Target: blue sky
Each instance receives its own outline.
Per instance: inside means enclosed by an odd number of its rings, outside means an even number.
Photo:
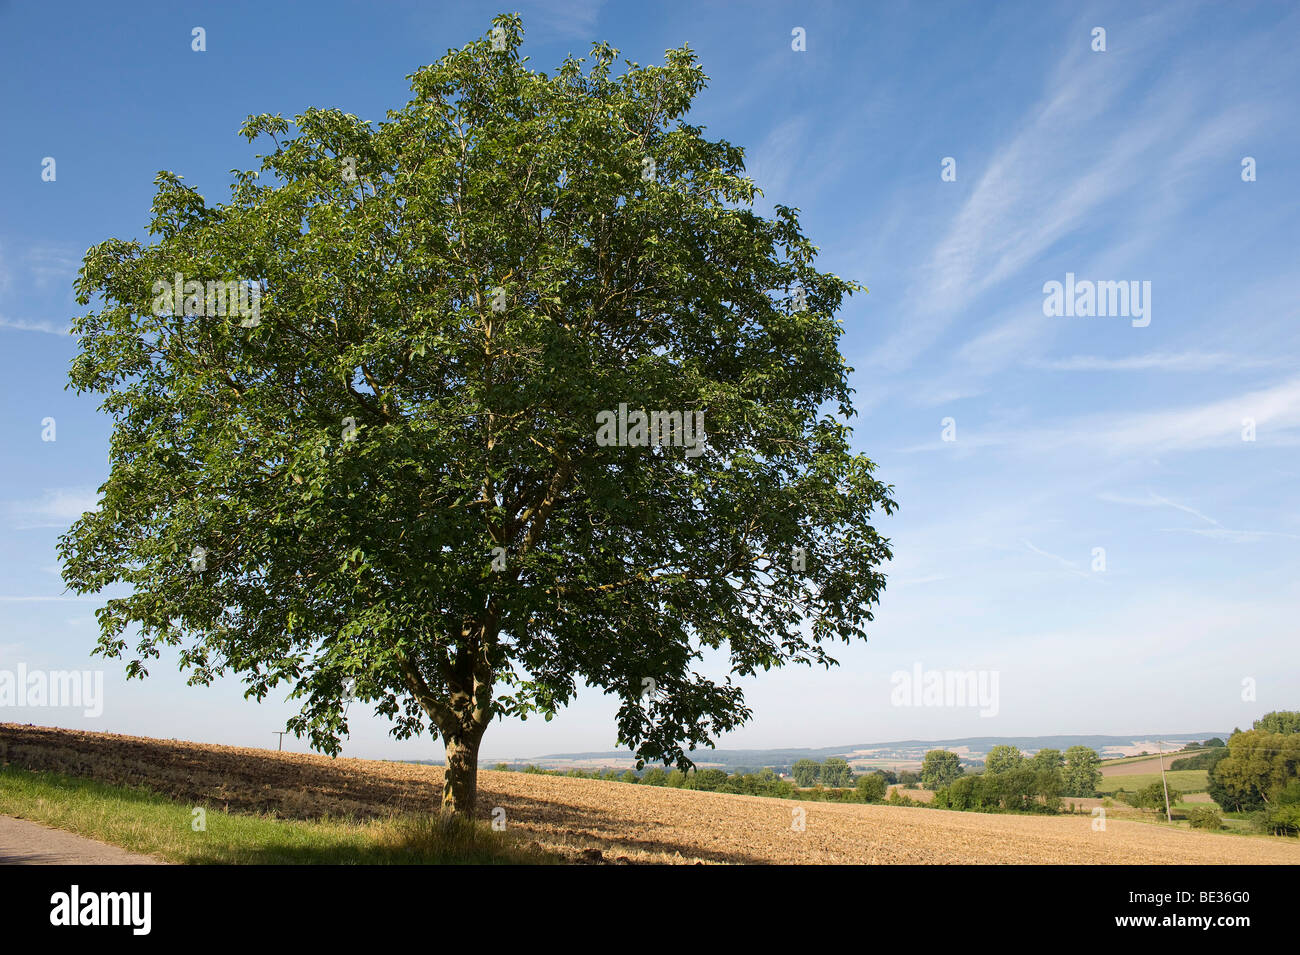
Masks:
[[[869,286],[842,313],[859,409],[855,439],[895,487],[901,511],[881,524],[897,554],[870,643],[838,651],[838,671],[791,669],[745,682],[755,721],[720,741],[724,747],[825,746],[886,739],[1073,733],[1175,733],[1243,727],[1267,710],[1300,707],[1300,299],[1296,291],[1300,193],[1300,8],[1292,4],[869,4],[420,4],[280,4],[0,4],[0,177],[0,379],[5,411],[0,456],[0,668],[105,669],[105,712],[93,720],[72,709],[0,709],[0,719],[248,745],[271,745],[293,705],[244,702],[238,681],[191,689],[165,660],[145,683],[123,681],[120,664],[92,660],[95,601],[63,593],[54,542],[106,477],[108,424],[93,400],[63,389],[75,341],[61,334],[78,310],[70,287],[85,248],[110,236],[143,238],[155,172],[171,169],[213,199],[225,198],[231,171],[257,162],[236,129],[247,114],[332,106],[375,120],[407,101],[407,73],[488,30],[493,13],[520,10],[533,67],[547,70],[601,38],[643,64],[688,41],[712,79],[691,120],[742,146],[765,201],[798,206],[825,268]],[[612,748],[614,703],[590,692],[550,723],[495,723],[483,743],[487,758]],[[919,663],[926,669],[997,671],[1000,695],[996,717],[971,708],[893,706],[891,675]],[[1046,317],[1044,283],[1077,279],[1151,282],[1150,323],[1140,328],[1124,317]],[[381,719],[354,719],[348,755],[425,758],[441,755],[433,741],[392,742]],[[206,29],[206,53],[190,50],[193,27]],[[956,159],[956,181],[941,181],[943,157]],[[1242,158],[1255,158],[1256,181],[1242,181]],[[56,181],[42,181],[43,158],[56,159]],[[806,51],[791,50],[793,28],[806,30]],[[1093,28],[1106,29],[1106,52],[1093,51]],[[44,418],[56,419],[56,441],[42,441]],[[1094,570],[1094,548],[1105,548],[1105,571]]]

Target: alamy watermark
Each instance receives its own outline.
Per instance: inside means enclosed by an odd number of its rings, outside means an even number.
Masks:
[[[72,884],[67,892],[56,892],[50,896],[51,911],[49,917],[50,925],[57,927],[98,926],[130,927],[134,936],[150,935],[151,928],[152,894],[148,891],[82,891],[78,884]]]
[[[892,673],[890,680],[894,687],[891,693],[891,703],[895,706],[958,707],[980,707],[980,717],[995,717],[999,710],[999,670],[964,671],[952,670],[924,670],[921,663],[917,661],[911,671],[901,670]]]
[[[1147,327],[1151,320],[1151,280],[1109,281],[1076,280],[1074,272],[1067,272],[1064,283],[1053,280],[1046,282],[1042,289],[1044,295],[1043,314],[1048,317],[1130,317],[1132,327]]]
[[[81,707],[86,718],[97,718],[103,714],[103,671],[60,671],[28,670],[26,664],[20,662],[15,670],[0,670],[0,707]]]
[[[608,410],[597,412],[596,444],[603,447],[615,446],[648,447],[654,445],[684,447],[688,458],[699,457],[703,452],[706,439],[703,411],[658,411],[628,410],[627,403],[619,403],[617,411]]]
[[[259,283],[244,280],[210,281],[186,280],[181,273],[175,273],[174,281],[156,280],[152,287],[153,300],[152,311],[155,316],[175,315],[217,317],[239,317],[241,327],[250,328],[260,325],[260,306],[261,288]]]

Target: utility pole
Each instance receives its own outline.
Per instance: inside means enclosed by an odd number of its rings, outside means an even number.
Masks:
[[[287,731],[283,731],[275,733],[279,738],[278,748],[277,746],[278,751],[282,751],[283,736],[287,734]]]
[[[1166,806],[1167,822],[1172,823],[1171,808],[1169,801],[1167,778],[1165,774],[1165,766],[1163,760],[1163,754],[1162,741],[1157,740],[1158,750],[1160,756],[1161,772]]]

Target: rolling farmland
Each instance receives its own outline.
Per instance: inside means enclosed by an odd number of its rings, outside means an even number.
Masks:
[[[1163,779],[1159,770],[1152,772],[1107,775],[1103,776],[1099,790],[1103,793],[1113,793],[1122,788],[1131,793]],[[1191,770],[1169,771],[1164,775],[1169,787],[1183,793],[1202,792],[1206,790],[1208,777],[1207,770]]]
[[[1104,777],[1109,776],[1161,773],[1161,757],[1157,756],[1146,757],[1115,760],[1104,760],[1100,765],[1100,769]],[[1194,751],[1178,751],[1165,754],[1163,758],[1164,770],[1169,771],[1174,760],[1194,755]]]
[[[508,830],[523,842],[580,861],[667,863],[1221,863],[1300,864],[1300,842],[1174,830],[1138,822],[1110,819],[1104,832],[1093,831],[1089,815],[1051,817],[977,814],[891,806],[812,803],[519,773],[481,771],[478,816],[487,819],[497,807],[504,811]],[[343,758],[0,724],[0,759],[25,768],[61,771],[111,782],[145,786],[180,800],[238,812],[266,812],[293,818],[315,818],[325,814],[370,818],[435,811],[442,780],[440,767]],[[793,827],[799,809],[805,813],[803,832]]]

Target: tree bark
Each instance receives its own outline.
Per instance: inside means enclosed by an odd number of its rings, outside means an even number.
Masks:
[[[442,812],[455,814],[465,818],[473,818],[475,811],[477,792],[477,769],[478,753],[483,729],[463,734],[443,734],[446,756],[446,763],[441,808]]]
[[[484,648],[495,635],[483,627],[470,647],[460,646],[455,657],[439,664],[440,674],[445,682],[445,692],[440,695],[431,689],[413,662],[404,656],[400,660],[407,684],[443,740],[446,754],[441,810],[444,815],[472,818],[475,810],[477,791],[477,760],[482,737],[491,721],[492,707],[493,673]],[[468,633],[463,629],[453,640],[464,639]]]

